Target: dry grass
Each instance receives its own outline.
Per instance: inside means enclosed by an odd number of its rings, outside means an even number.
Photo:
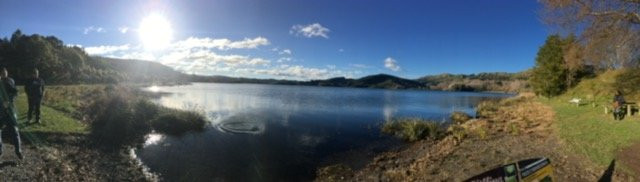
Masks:
[[[462,124],[470,120],[471,118],[468,114],[463,112],[457,111],[456,111],[452,113],[450,117],[451,121],[455,124]]]
[[[414,141],[430,138],[433,139],[437,138],[442,135],[442,128],[438,122],[430,121],[418,118],[401,118],[395,119],[384,123],[381,131],[384,133],[390,134],[407,141],[413,142]]]

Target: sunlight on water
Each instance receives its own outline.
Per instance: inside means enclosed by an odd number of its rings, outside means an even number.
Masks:
[[[144,146],[153,145],[158,143],[164,139],[164,136],[160,134],[150,134],[146,136],[146,140],[144,144]]]
[[[152,86],[148,88],[147,89],[152,92],[157,92],[161,89],[159,87],[154,85],[155,86]]]

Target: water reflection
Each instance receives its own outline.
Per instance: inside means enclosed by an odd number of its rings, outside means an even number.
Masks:
[[[378,128],[381,122],[397,117],[421,117],[439,121],[447,118],[452,111],[457,110],[473,114],[473,105],[486,98],[504,97],[506,95],[494,94],[464,93],[341,88],[241,84],[212,84],[196,83],[188,86],[157,87],[159,92],[173,93],[159,98],[155,102],[169,107],[199,111],[207,116],[213,127],[202,133],[190,134],[179,138],[167,136],[150,136],[142,149],[138,151],[140,159],[152,170],[168,181],[306,181],[312,179],[317,165],[329,163],[334,158],[354,159],[352,166],[365,165],[362,161],[398,142],[391,138],[380,134]]]

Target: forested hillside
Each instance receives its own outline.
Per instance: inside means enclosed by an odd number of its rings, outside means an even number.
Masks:
[[[528,89],[529,86],[527,80],[530,74],[527,70],[523,72],[515,73],[509,73],[499,72],[493,73],[463,74],[442,74],[425,76],[417,79],[420,83],[424,84],[428,89],[437,90],[466,91],[492,91],[515,92],[519,92]]]
[[[40,71],[40,75],[49,83],[61,84],[96,83],[139,82],[170,82],[183,81],[188,78],[181,73],[161,64],[149,61],[129,60],[95,57],[89,56],[81,47],[65,45],[63,41],[53,36],[44,36],[36,34],[30,35],[23,35],[19,29],[13,33],[11,37],[0,39],[0,66],[6,66],[10,73],[10,76],[14,78],[19,85],[22,82],[31,75],[32,70],[37,67]]]

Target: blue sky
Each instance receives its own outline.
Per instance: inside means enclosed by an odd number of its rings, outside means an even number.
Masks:
[[[116,1],[70,1],[66,0],[54,1],[9,0],[0,2],[0,36],[7,37],[18,28],[28,34],[53,35],[63,40],[66,44],[82,46],[90,54],[111,57],[153,60],[188,73],[266,78],[278,78],[308,80],[340,76],[359,77],[371,74],[384,73],[410,78],[442,73],[515,72],[531,68],[538,48],[543,43],[548,30],[539,19],[537,12],[540,6],[536,1],[493,0],[489,1],[457,1],[451,0],[431,1],[417,0],[395,1],[371,0],[307,0],[264,0]],[[155,22],[143,29],[142,22]],[[161,17],[159,21],[151,21],[149,17]],[[141,33],[150,38],[141,38]]]

